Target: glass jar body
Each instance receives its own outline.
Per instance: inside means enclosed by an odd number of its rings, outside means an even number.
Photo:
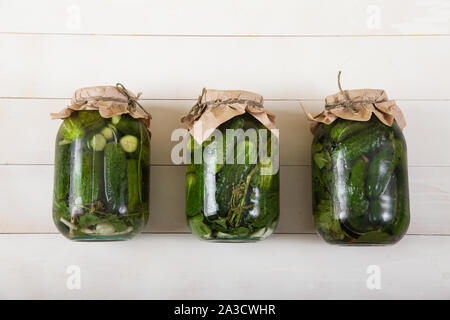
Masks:
[[[85,241],[126,240],[141,232],[147,222],[149,213],[150,136],[143,122],[128,115],[115,116],[111,119],[103,119],[97,110],[76,111],[61,124],[56,140],[53,203],[53,219],[58,229],[63,235],[72,240]]]
[[[329,125],[320,124],[315,134],[312,146],[312,166],[313,212],[315,226],[320,235],[328,242],[334,244],[365,245],[383,245],[394,244],[402,238],[409,226],[409,197],[407,155],[406,143],[403,135],[395,121],[392,127],[386,126],[373,115],[369,121],[362,122],[339,119]]]
[[[200,145],[191,137],[188,145],[190,162],[187,166],[186,175],[186,212],[188,224],[193,233],[202,240],[225,241],[255,241],[262,240],[272,234],[278,222],[279,212],[279,179],[278,156],[278,138],[257,120],[247,113],[235,117],[220,125],[209,139]]]

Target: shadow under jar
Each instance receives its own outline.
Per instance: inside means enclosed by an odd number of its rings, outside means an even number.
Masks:
[[[338,119],[329,125],[318,123],[312,146],[312,165],[313,211],[315,226],[322,237],[328,242],[334,244],[367,245],[383,245],[394,244],[402,238],[408,229],[410,219],[407,156],[407,148],[403,134],[396,122],[389,126],[382,123],[373,113],[369,121],[357,121]]]
[[[81,241],[110,240],[126,240],[141,232],[149,217],[149,191],[150,137],[146,125],[139,119],[135,119],[127,114],[118,115],[108,119],[102,118],[97,110],[74,111],[61,125],[56,139],[53,205],[53,219],[59,231],[69,239]]]
[[[191,163],[186,166],[186,212],[188,224],[191,230],[199,239],[226,242],[242,242],[263,240],[273,233],[278,223],[279,213],[279,181],[278,158],[278,138],[265,126],[258,120],[248,113],[233,117],[217,127],[214,134],[200,145],[191,135],[188,146]]]

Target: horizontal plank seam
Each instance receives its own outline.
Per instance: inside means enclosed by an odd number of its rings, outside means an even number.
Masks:
[[[1,31],[0,35],[21,35],[44,36],[78,36],[101,37],[171,37],[184,38],[182,37],[191,38],[362,38],[385,37],[449,37],[450,33],[439,33],[395,34],[388,34],[390,33],[382,34],[162,34],[140,33],[68,33],[46,32],[25,32]]]

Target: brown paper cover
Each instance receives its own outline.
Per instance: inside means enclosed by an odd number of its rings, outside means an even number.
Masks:
[[[204,89],[196,104],[185,117],[181,118],[181,122],[186,123],[192,136],[200,144],[208,138],[217,127],[234,117],[245,113],[249,113],[275,134],[278,138],[278,132],[275,125],[275,115],[264,109],[263,104],[263,97],[258,94],[246,91],[236,90],[224,90]]]
[[[64,119],[69,117],[73,112],[81,110],[98,110],[100,114],[103,118],[110,118],[116,115],[126,114],[130,114],[133,118],[140,119],[145,123],[150,132],[150,124],[151,116],[137,101],[139,98],[140,94],[136,95],[124,88],[120,83],[115,86],[100,86],[83,88],[76,90],[71,100],[71,104],[57,113],[51,113],[51,117],[54,119]]]
[[[403,113],[394,100],[389,100],[385,91],[376,89],[359,89],[355,90],[345,90],[325,98],[326,103],[325,108],[320,114],[313,115],[302,106],[308,119],[314,122],[311,127],[311,131],[314,133],[320,123],[329,124],[333,123],[338,118],[357,121],[368,121],[373,113],[382,122],[388,126],[393,126],[394,119],[402,131],[406,126],[406,122]]]

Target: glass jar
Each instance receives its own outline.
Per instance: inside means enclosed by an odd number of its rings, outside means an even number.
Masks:
[[[56,140],[53,206],[53,219],[58,229],[63,235],[72,240],[125,240],[141,232],[149,217],[149,190],[150,138],[147,128],[143,122],[126,114],[115,116],[109,119],[102,118],[97,110],[74,111],[60,126]]]
[[[191,136],[189,145],[191,164],[187,165],[186,174],[186,213],[189,226],[193,233],[202,240],[228,241],[251,241],[262,240],[272,234],[277,225],[279,216],[279,181],[278,158],[278,139],[268,129],[252,116],[246,113],[237,116],[221,124],[215,131],[211,137],[200,145]]]
[[[384,124],[373,114],[367,122],[338,119],[329,125],[320,123],[314,137],[312,148],[313,213],[316,229],[327,242],[335,244],[370,245],[382,245],[393,244],[400,240],[408,229],[410,217],[409,212],[409,193],[406,143],[402,132],[394,120],[392,128]]]

